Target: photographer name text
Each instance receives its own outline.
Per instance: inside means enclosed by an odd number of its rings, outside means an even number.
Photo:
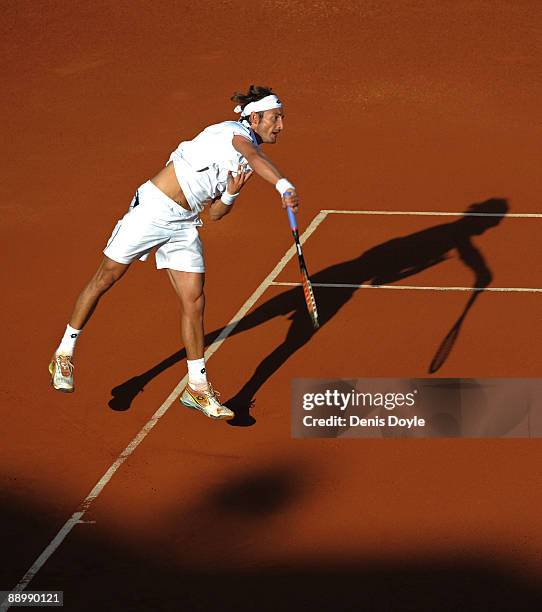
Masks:
[[[306,427],[391,427],[398,427],[410,429],[418,427],[425,427],[426,423],[425,419],[416,416],[412,417],[400,417],[390,414],[385,417],[377,417],[363,418],[356,415],[351,415],[347,417],[336,415],[331,415],[327,417],[315,417],[311,415],[304,415],[302,424]]]

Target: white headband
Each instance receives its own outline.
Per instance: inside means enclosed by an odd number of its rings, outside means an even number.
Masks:
[[[234,112],[241,114],[241,118],[250,116],[251,112],[259,112],[283,107],[281,102],[276,95],[272,94],[257,101],[252,102],[248,104],[242,109],[240,105],[239,105],[234,108]]]

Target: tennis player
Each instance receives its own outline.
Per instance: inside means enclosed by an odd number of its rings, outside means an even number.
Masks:
[[[220,404],[217,392],[208,381],[204,356],[204,256],[197,228],[202,225],[200,213],[208,204],[210,218],[215,222],[230,213],[241,190],[254,172],[275,187],[281,196],[283,207],[289,206],[297,212],[298,198],[295,188],[260,149],[261,144],[274,144],[283,128],[284,113],[282,103],[270,88],[251,85],[246,94],[235,93],[231,99],[237,103],[234,110],[239,116],[238,121],[226,121],[207,127],[192,140],[181,142],[161,171],[138,188],[126,214],[116,225],[103,252],[104,256],[96,272],[78,297],[69,323],[49,366],[52,384],[57,391],[74,392],[74,351],[79,335],[91,316],[99,300],[125,273],[135,259],[145,260],[154,248],[157,269],[166,269],[174,289],[181,303],[181,333],[187,355],[188,381],[179,399],[183,405],[199,410],[209,417],[217,419],[230,419],[236,415],[228,408]]]

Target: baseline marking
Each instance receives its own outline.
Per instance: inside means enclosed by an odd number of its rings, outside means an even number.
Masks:
[[[383,285],[361,284],[331,283],[315,283],[311,283],[313,287],[332,288],[374,289],[407,290],[444,291],[491,292],[515,292],[538,293],[542,293],[542,288],[503,287],[471,287],[449,286],[420,286],[398,285]],[[270,285],[277,286],[301,286],[301,283],[295,282],[283,282],[273,281]]]
[[[444,216],[465,217],[469,216],[480,217],[499,217],[503,218],[507,217],[514,218],[542,218],[542,213],[507,213],[503,214],[495,213],[480,213],[458,212],[421,211],[385,211],[367,210],[363,211],[357,210],[335,210],[330,209],[320,211],[326,214],[342,214],[365,215],[392,215],[415,216]]]
[[[24,591],[29,584],[47,561],[67,537],[75,525],[83,523],[82,518],[126,459],[130,456],[168,410],[177,398],[187,381],[187,374],[178,384],[158,409],[112,464],[73,514],[66,522],[24,575],[19,582],[10,592],[17,593]],[[205,352],[205,358],[209,359],[232,332],[253,305],[270,285],[292,257],[297,250],[293,244],[279,262],[242,306],[217,338],[208,348]],[[300,240],[303,244],[316,229],[326,216],[324,212],[320,211],[302,234]],[[6,598],[0,605],[0,610],[8,610],[11,606]]]

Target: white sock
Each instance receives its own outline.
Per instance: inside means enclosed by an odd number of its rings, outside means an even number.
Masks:
[[[72,327],[68,323],[66,330],[62,339],[58,347],[55,352],[55,356],[60,354],[73,356],[75,349],[75,345],[81,330],[78,330]]]
[[[188,372],[188,382],[191,387],[196,390],[204,390],[208,387],[208,383],[206,373],[205,362],[204,357],[200,359],[192,360],[187,360]]]

